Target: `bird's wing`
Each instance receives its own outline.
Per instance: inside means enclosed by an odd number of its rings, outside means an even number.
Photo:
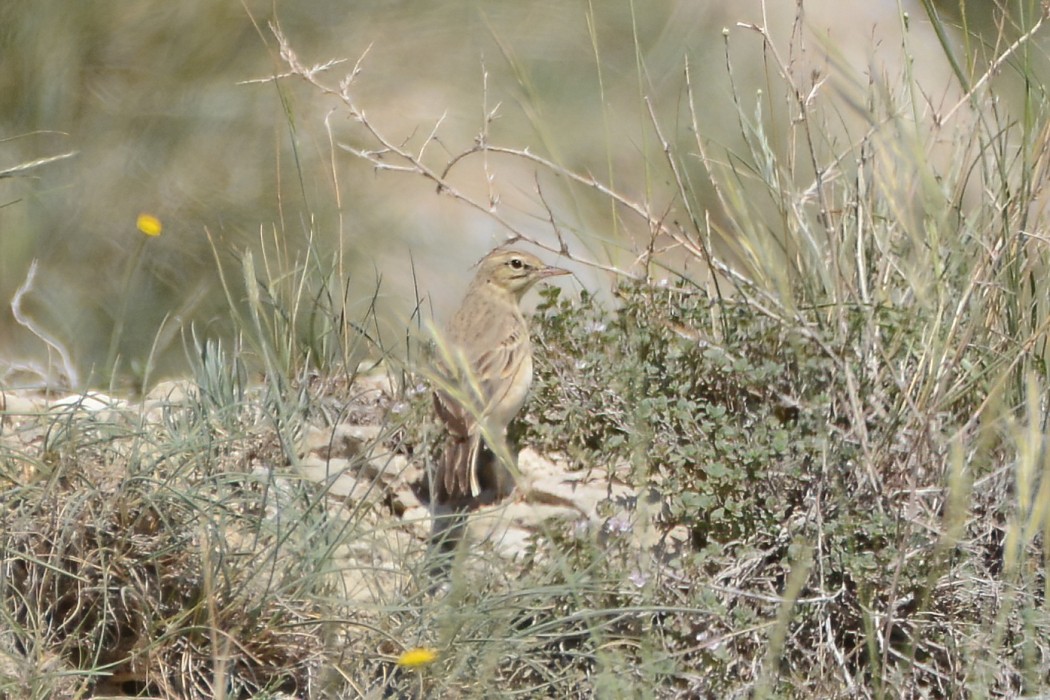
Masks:
[[[524,363],[530,362],[528,330],[516,307],[489,303],[482,305],[465,305],[453,320],[448,337],[451,353],[447,353],[447,361],[458,366],[442,368],[445,376],[455,387],[445,391],[440,389],[434,393],[435,412],[447,427],[449,435],[443,460],[439,464],[438,479],[447,496],[453,499],[477,497],[480,491],[477,473],[477,459],[482,437],[478,419],[484,419],[499,409],[512,391]],[[513,323],[507,323],[506,313],[513,314]],[[502,431],[504,425],[494,426],[494,430]],[[486,441],[498,436],[486,435]]]
[[[474,378],[479,384],[487,406],[500,401],[505,395],[516,378],[522,362],[525,361],[530,351],[527,329],[522,325],[513,328],[497,343],[477,355],[473,363]]]

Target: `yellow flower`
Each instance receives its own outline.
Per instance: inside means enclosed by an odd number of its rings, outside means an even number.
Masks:
[[[423,647],[417,647],[404,652],[397,658],[397,664],[402,667],[409,668],[419,668],[430,664],[436,660],[438,656],[437,650]]]
[[[156,237],[160,235],[162,231],[162,223],[158,218],[150,214],[142,213],[137,218],[137,228],[144,234],[151,237]]]

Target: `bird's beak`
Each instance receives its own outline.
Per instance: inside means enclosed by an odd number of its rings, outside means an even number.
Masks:
[[[572,274],[570,271],[560,268],[551,266],[547,266],[538,271],[538,277],[541,279],[549,277]]]

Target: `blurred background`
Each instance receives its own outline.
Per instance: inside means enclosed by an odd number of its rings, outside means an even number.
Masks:
[[[811,80],[819,99],[840,102],[842,139],[854,138],[871,126],[859,102],[870,84],[914,70],[928,111],[948,110],[961,96],[925,11],[917,2],[819,0],[802,4],[806,52],[798,52],[797,3],[726,0],[412,2],[148,0],[122,4],[97,0],[7,0],[0,7],[0,187],[0,381],[11,385],[41,378],[18,367],[51,367],[58,361],[41,336],[67,351],[77,388],[141,382],[148,362],[153,381],[185,370],[184,328],[219,338],[234,332],[218,266],[233,265],[247,251],[281,250],[288,265],[309,250],[342,251],[346,266],[345,303],[352,309],[375,305],[390,328],[404,326],[420,299],[424,316],[445,320],[469,281],[471,264],[510,234],[498,220],[451,197],[417,174],[383,171],[339,145],[370,150],[376,146],[342,101],[286,73],[269,23],[278,23],[304,65],[347,59],[317,77],[334,88],[365,54],[350,89],[354,102],[391,142],[417,152],[438,173],[486,129],[489,143],[539,154],[564,168],[599,179],[659,215],[681,216],[649,110],[683,152],[696,151],[684,73],[688,64],[699,129],[720,159],[737,147],[741,132],[734,95],[752,96],[753,105],[739,107],[775,133],[793,117],[780,99],[764,109],[759,94],[782,67]],[[630,270],[649,240],[648,224],[600,194],[520,158],[474,155],[457,163],[450,180],[484,204],[495,194],[499,216],[536,240],[556,247],[552,216],[574,257]],[[937,4],[947,24],[961,27],[952,42],[976,41],[993,27],[991,2]],[[602,293],[614,283],[607,273],[545,253],[545,260],[574,268],[578,277],[566,285]],[[160,219],[162,235],[147,238],[135,225],[142,212]],[[24,322],[16,323],[12,303],[35,260],[39,268],[16,306]],[[783,55],[764,52],[761,35],[747,24],[764,27]],[[710,192],[704,207],[717,223],[720,206]],[[1037,11],[1038,2],[1018,2],[1018,13]],[[698,170],[693,186],[702,193],[709,187]]]

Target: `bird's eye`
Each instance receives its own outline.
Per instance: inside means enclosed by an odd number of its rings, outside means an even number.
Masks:
[[[508,262],[513,269],[518,270],[522,269],[524,266],[524,262],[519,258],[513,258]]]

